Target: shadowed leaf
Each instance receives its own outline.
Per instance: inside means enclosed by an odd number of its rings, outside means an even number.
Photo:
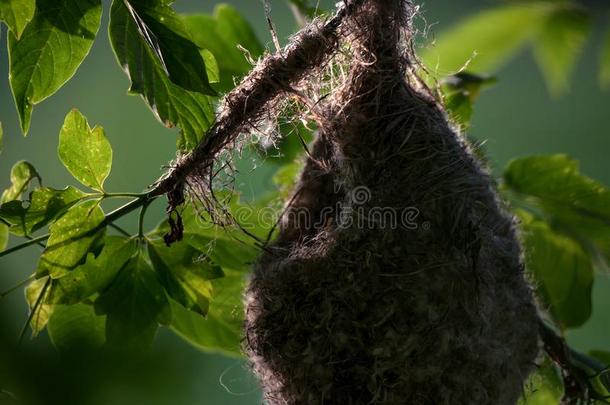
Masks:
[[[84,349],[99,348],[105,343],[105,317],[96,315],[92,305],[79,303],[75,305],[56,305],[52,314],[48,322],[47,328],[51,342],[61,352],[72,352],[80,348]]]
[[[139,252],[136,256],[132,257],[125,267],[121,271],[110,286],[95,302],[96,314],[107,314],[106,325],[106,338],[108,343],[114,346],[135,348],[149,345],[152,341],[158,328],[158,322],[167,318],[169,310],[168,303],[163,287],[158,283],[154,271],[146,259],[143,252]]]
[[[187,90],[171,81],[157,54],[146,39],[142,35],[141,29],[123,1],[116,0],[112,2],[111,13],[111,21],[109,27],[111,43],[119,63],[131,80],[130,92],[140,94],[160,121],[168,127],[178,126],[182,130],[179,145],[180,150],[189,150],[195,147],[214,119],[214,113],[209,97],[201,93]]]
[[[610,28],[605,35],[603,44],[601,49],[600,56],[600,81],[601,85],[605,88],[610,88]]]

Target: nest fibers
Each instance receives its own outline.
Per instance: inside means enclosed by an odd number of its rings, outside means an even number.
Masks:
[[[187,189],[193,201],[213,213],[217,204],[212,188],[216,173],[227,165],[227,151],[239,146],[239,136],[284,110],[287,96],[317,123],[318,134],[292,197],[287,203],[276,240],[265,248],[246,291],[245,349],[262,384],[268,404],[515,404],[538,353],[538,320],[530,286],[524,278],[520,247],[515,234],[514,219],[502,210],[489,177],[417,75],[418,66],[411,48],[413,7],[407,0],[350,0],[326,23],[316,21],[301,31],[283,51],[265,57],[239,86],[226,96],[216,121],[196,149],[178,160],[170,172],[156,186],[151,195],[168,194],[171,231],[165,238],[169,244],[182,236],[181,222],[171,220]]]
[[[342,83],[333,83],[329,96],[314,98],[303,91],[294,91],[316,118],[320,130],[282,221],[277,239],[266,249],[256,266],[247,291],[246,351],[262,383],[266,402],[275,404],[515,404],[538,353],[537,315],[531,289],[524,277],[520,247],[515,234],[514,219],[502,210],[490,179],[458,133],[449,124],[445,113],[417,78],[415,60],[411,48],[413,6],[403,0],[368,0],[345,20],[340,46],[343,60],[349,52]],[[335,77],[340,68],[335,65],[326,67],[326,79]],[[408,224],[404,220],[404,210],[410,210]]]

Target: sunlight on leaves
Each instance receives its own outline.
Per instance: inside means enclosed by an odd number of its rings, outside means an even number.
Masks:
[[[38,0],[35,16],[24,30],[22,35],[18,40],[14,35],[9,34],[10,83],[19,114],[21,128],[24,134],[28,133],[33,106],[55,93],[60,87],[72,77],[90,50],[100,25],[102,8],[100,0]]]
[[[0,217],[11,224],[10,232],[19,236],[28,236],[45,226],[67,211],[73,205],[85,197],[85,194],[76,188],[70,186],[62,190],[57,190],[50,188],[40,188],[36,189],[30,193],[29,201],[25,202],[19,201],[11,201],[0,206]]]
[[[31,311],[36,311],[29,315],[31,315],[30,327],[32,328],[32,337],[36,337],[46,326],[49,319],[54,309],[53,305],[46,302],[48,296],[50,291],[49,285],[50,281],[49,277],[44,277],[33,281],[25,288],[25,297]]]
[[[110,172],[112,164],[112,148],[105,135],[103,128],[97,126],[91,129],[85,117],[78,110],[73,109],[66,117],[60,132],[59,139],[58,155],[64,165],[72,175],[84,185],[98,191],[103,191],[103,185]]]
[[[23,193],[26,192],[31,182],[37,180],[40,185],[41,178],[33,165],[25,161],[20,161],[13,166],[10,174],[11,186],[3,192],[0,198],[0,202],[4,203],[10,201],[20,199]]]
[[[19,38],[26,26],[33,18],[36,7],[36,0],[0,0],[0,21],[4,21],[15,36]]]
[[[481,12],[467,18],[453,27],[441,33],[432,45],[425,49],[421,56],[424,63],[435,75],[443,76],[457,73],[466,66],[469,71],[491,73],[525,46],[530,40],[536,36],[549,13],[553,8],[553,4],[546,2],[534,2],[523,4],[509,4],[496,8]]]
[[[50,226],[50,235],[46,247],[39,260],[37,271],[37,277],[48,275],[55,279],[66,276],[77,266],[85,261],[88,252],[97,247],[104,236],[105,228],[99,229],[104,220],[104,214],[97,201],[87,201],[70,208],[68,212]]]

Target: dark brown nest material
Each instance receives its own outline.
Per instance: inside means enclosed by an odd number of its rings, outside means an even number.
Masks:
[[[412,50],[413,5],[404,0],[361,0],[348,3],[330,23],[315,22],[297,35],[287,51],[264,58],[245,82],[228,95],[216,126],[197,151],[186,158],[198,163],[198,171],[184,169],[188,176],[171,173],[195,192],[204,193],[218,152],[235,141],[238,133],[278,106],[277,95],[291,95],[308,108],[318,127],[317,137],[281,223],[277,239],[268,246],[256,265],[246,295],[246,351],[263,387],[265,399],[270,404],[515,404],[538,355],[538,322],[531,288],[525,278],[521,251],[515,231],[515,219],[504,211],[489,176],[460,135],[448,121],[446,113],[416,75],[419,68]]]

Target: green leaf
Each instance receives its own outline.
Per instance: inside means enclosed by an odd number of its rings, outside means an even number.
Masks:
[[[514,160],[509,163],[504,174],[505,186],[535,206],[539,207],[553,225],[554,229],[576,237],[594,249],[600,251],[610,259],[610,189],[596,181],[579,173],[579,163],[564,155],[555,155],[526,157]]]
[[[17,38],[19,38],[26,26],[33,18],[36,7],[36,0],[0,0],[0,20],[5,22],[9,28]]]
[[[212,285],[211,280],[223,277],[224,274],[219,266],[213,263],[199,251],[185,243],[179,243],[168,247],[162,243],[149,243],[148,252],[159,279],[169,296],[177,301],[188,309],[202,315],[207,313],[212,292]]]
[[[3,138],[4,135],[2,123],[0,121],[0,154],[3,150],[3,145],[4,147]]]
[[[182,217],[184,227],[183,242],[191,246],[208,257],[222,268],[243,271],[249,271],[251,264],[258,258],[259,251],[253,244],[251,239],[244,234],[241,230],[226,226],[218,226],[206,219],[200,217],[193,207],[185,207]],[[258,218],[258,212],[243,205],[242,210],[247,216],[239,216],[245,229],[258,234],[262,233],[261,227],[255,222]],[[166,220],[148,235],[153,239],[161,237],[169,231],[169,226]]]
[[[483,88],[496,82],[495,77],[480,76],[465,72],[461,72],[443,79],[442,88],[445,105],[453,120],[465,129],[469,128],[473,109],[473,105]]]
[[[184,151],[195,147],[214,119],[215,115],[209,98],[202,93],[190,91],[172,82],[151,45],[141,34],[141,29],[123,1],[115,0],[112,4],[109,30],[111,43],[119,63],[131,80],[130,92],[141,95],[158,119],[167,127],[177,126],[182,130],[179,142],[179,148]]]
[[[37,271],[37,277],[49,275],[53,278],[57,279],[67,275],[77,266],[83,263],[86,259],[88,252],[98,245],[105,232],[105,228],[100,228],[104,220],[104,214],[99,205],[99,201],[87,201],[72,207],[60,218],[50,226],[50,235],[46,247],[39,260]]]
[[[563,395],[563,384],[560,376],[552,363],[547,358],[543,364],[536,369],[529,378],[525,386],[523,395],[519,401],[519,405],[542,405],[559,404]]]
[[[578,242],[566,236],[554,232],[547,223],[522,214],[526,259],[526,267],[534,276],[538,284],[537,292],[549,307],[551,313],[562,329],[581,327],[589,318],[591,314],[591,295],[594,278],[593,264],[590,255],[581,246]]]
[[[97,257],[91,253],[88,254],[86,262],[76,268],[66,276],[59,279],[54,283],[52,295],[50,299],[54,303],[71,305],[86,300],[96,293],[101,293],[110,285],[120,271],[134,254],[137,252],[137,245],[135,240],[117,236],[107,236],[104,241],[104,246],[99,256]]]
[[[151,343],[158,328],[158,322],[167,318],[169,310],[168,302],[162,286],[158,283],[154,271],[141,250],[137,255],[132,258],[120,272],[112,284],[95,302],[96,314],[107,314],[106,327],[106,334],[107,342],[111,345],[137,348]]]
[[[35,311],[31,316],[30,325],[32,329],[32,337],[37,336],[45,327],[54,309],[54,305],[50,304],[46,302],[50,292],[50,285],[51,281],[48,276],[32,281],[25,289],[25,297],[31,311]]]
[[[0,218],[8,222],[12,225],[10,229],[11,233],[21,236],[29,235],[39,229],[45,226],[63,214],[73,205],[85,197],[85,194],[76,188],[70,186],[62,190],[58,190],[50,188],[40,188],[36,189],[30,193],[29,204],[25,206],[21,201],[11,201],[0,206]]]
[[[557,6],[547,2],[539,1],[534,3],[520,4],[510,4],[489,10],[483,11],[467,18],[452,28],[440,34],[434,45],[425,51],[422,56],[425,65],[433,72],[443,76],[456,73],[466,66],[469,71],[476,72],[492,72],[526,46],[531,39],[535,37],[546,20],[547,15]]]
[[[600,57],[600,70],[599,79],[602,87],[606,88],[610,88],[610,30],[609,28],[604,37],[605,38],[603,44],[601,48]]]
[[[566,91],[569,85],[569,81],[584,46],[590,30],[591,22],[589,14],[579,6],[573,5],[567,5],[556,10],[548,17],[540,34],[535,40],[533,49],[535,58],[545,76],[549,90],[555,95]]]
[[[0,252],[4,251],[6,248],[8,244],[9,236],[9,228],[6,224],[2,223],[0,223]]]
[[[265,50],[258,40],[251,25],[241,15],[235,8],[227,4],[221,4],[215,7],[214,16],[202,14],[185,15],[184,20],[197,45],[212,52],[216,57],[220,71],[222,90],[228,90],[234,86],[234,77],[243,76],[253,67],[239,47],[243,47],[253,59],[259,58]]]
[[[101,347],[105,341],[105,317],[96,315],[92,305],[83,303],[74,305],[56,305],[52,314],[48,322],[47,329],[52,344],[61,352],[72,352],[79,349],[88,349]]]
[[[215,96],[215,91],[210,87],[206,73],[205,61],[200,53],[200,48],[191,40],[190,35],[183,22],[170,5],[172,1],[162,0],[122,0],[123,4],[132,21],[136,26],[142,41],[147,45],[149,50],[155,58],[171,81],[175,84],[187,90]]]
[[[100,24],[102,11],[101,0],[37,0],[35,16],[27,26],[19,40],[13,35],[9,35],[10,82],[20,118],[21,127],[24,134],[28,133],[33,106],[50,96],[72,77],[88,53],[92,45]]]
[[[41,179],[35,168],[29,163],[25,161],[20,161],[13,166],[10,174],[11,186],[6,190],[5,190],[0,198],[1,203],[20,199],[23,193],[27,191],[28,187],[33,180],[37,179],[40,185]]]
[[[91,129],[86,119],[77,109],[73,109],[66,117],[59,136],[58,154],[61,161],[71,174],[84,185],[99,191],[103,191],[103,185],[110,172],[112,164],[112,150],[102,127],[96,127]]]
[[[172,314],[171,329],[188,342],[200,349],[210,351],[220,351],[227,354],[241,355],[241,342],[243,335],[243,317],[244,312],[242,295],[245,283],[242,273],[227,273],[226,277],[213,281],[214,293],[207,316],[205,318],[185,308],[174,300],[169,300]]]

